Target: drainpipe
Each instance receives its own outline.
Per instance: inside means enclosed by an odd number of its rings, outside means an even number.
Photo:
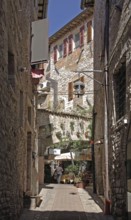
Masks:
[[[92,128],[92,139],[91,143],[92,157],[92,166],[93,180],[93,193],[97,194],[96,193],[96,186],[95,171],[95,158],[94,143],[94,134],[95,130],[94,132],[95,127],[95,123],[96,113],[94,111],[94,106],[93,109],[93,113]]]
[[[109,80],[108,60],[109,54],[109,0],[106,1],[105,16],[105,25],[104,29],[105,45],[105,58],[104,62],[105,70],[105,75],[104,92],[104,114],[105,118],[104,125],[104,136],[105,154],[105,206],[104,213],[107,215],[111,214],[110,213],[110,207],[109,190],[109,163],[108,158],[109,140],[109,117],[108,106],[109,100],[108,96],[109,94],[108,90]]]

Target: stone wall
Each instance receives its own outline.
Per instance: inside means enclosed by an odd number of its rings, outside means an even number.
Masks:
[[[111,187],[112,212],[116,219],[122,220],[127,219],[127,206],[128,208],[127,199],[127,176],[126,169],[127,147],[126,149],[127,143],[127,138],[128,124],[129,123],[125,124],[123,119],[128,117],[128,123],[130,120],[130,89],[129,91],[130,86],[130,82],[131,60],[131,41],[130,43],[131,37],[131,12],[130,14],[131,6],[131,1],[121,1],[117,4],[121,6],[121,10],[118,8],[114,8],[114,5],[111,5],[110,22],[110,51],[109,55],[110,59],[109,58],[110,65],[109,69],[110,79],[110,85],[113,80],[114,73],[117,73],[123,62],[127,63],[126,64],[126,107],[125,114],[117,121],[117,114],[113,108],[114,96],[113,91],[110,87],[110,126],[111,142],[110,155],[112,156],[111,161],[110,167],[111,175],[110,183]],[[112,87],[115,91],[115,86],[114,88],[112,84]]]
[[[31,133],[30,152],[30,164],[28,164],[31,170],[32,164],[32,147],[34,143],[32,123],[33,117],[33,107],[31,101],[33,97],[32,90],[32,85],[30,73],[30,39],[31,34],[30,32],[31,16],[33,20],[33,13],[32,15],[33,5],[32,1],[2,0],[0,10],[0,59],[0,141],[1,145],[0,150],[0,215],[1,220],[8,219],[13,220],[17,219],[23,206],[23,194],[27,189],[27,148],[28,144],[27,138],[27,134]],[[31,111],[32,119],[30,124],[28,120],[28,107],[31,107]],[[21,67],[26,67],[27,71],[20,72]],[[32,187],[31,182],[32,178],[30,173],[30,191]]]
[[[93,12],[92,15],[88,16],[73,28],[65,33],[64,36],[58,37],[56,39],[53,43],[50,44],[50,54],[49,52],[50,58],[49,63],[46,70],[46,77],[48,81],[50,81],[51,85],[51,89],[48,101],[49,105],[48,104],[48,109],[57,111],[61,111],[68,112],[75,111],[76,107],[76,105],[81,107],[80,108],[86,109],[88,110],[92,105],[93,107],[93,80],[85,75],[87,74],[92,77],[93,77],[93,73],[92,72],[83,74],[81,72],[80,76],[77,72],[72,72],[74,71],[89,70],[93,69],[93,40],[87,43],[87,22],[91,21],[92,19],[92,39],[93,37]],[[65,57],[60,58],[54,65],[54,55],[53,50],[56,45],[58,46],[63,43],[64,39],[70,37],[68,36],[72,34],[73,36],[80,31],[80,27],[83,26],[84,24],[84,44],[82,47],[74,48],[74,41],[73,44],[73,49],[71,54],[69,54]],[[73,98],[72,100],[68,100],[68,83],[76,81],[80,77],[84,76],[85,90],[85,95],[81,97],[77,98],[73,94]],[[63,102],[63,105],[60,104]],[[77,109],[76,112],[77,114]]]
[[[127,219],[127,190],[126,157],[127,133],[129,124],[124,123],[124,118],[128,117],[128,121],[130,124],[130,80],[131,56],[130,57],[131,45],[130,41],[131,37],[131,24],[130,20],[131,16],[130,10],[131,8],[131,4],[129,0],[125,1],[118,1],[116,5],[114,1],[110,2],[109,7],[109,58],[108,62],[109,68],[109,98],[108,102],[109,124],[109,157],[108,155],[109,163],[109,173],[110,189],[109,196],[111,200],[111,212],[116,219],[122,220]],[[95,2],[94,35],[95,35],[94,44],[95,49],[94,58],[94,68],[104,69],[104,34],[105,12],[105,3],[102,1],[96,1]],[[116,109],[114,92],[115,88],[113,82],[114,84],[114,74],[116,74],[124,61],[126,64],[126,96],[125,115],[118,120]],[[100,90],[99,86],[95,83],[95,91],[97,88],[99,92],[94,96],[96,117],[95,132],[95,140],[99,139],[103,134],[103,130],[104,126],[102,120],[102,115],[104,110],[102,101],[103,97],[103,93],[102,89]],[[102,78],[95,74],[95,78],[102,81]],[[97,179],[100,173],[100,172],[104,172],[104,169],[97,173]],[[96,159],[96,168],[100,162]],[[104,162],[103,165],[104,168]]]
[[[64,114],[52,112],[45,110],[40,109],[39,112],[38,116],[39,132],[39,138],[38,136],[39,142],[39,154],[40,156],[44,155],[44,153],[47,147],[51,147],[52,145],[67,142],[73,141],[82,140],[89,143],[91,136],[91,131],[90,127],[92,122],[92,118],[83,117],[76,115]]]
[[[105,186],[104,179],[105,174],[104,161],[104,144],[95,144],[100,140],[104,141],[103,140],[104,134],[104,119],[103,121],[104,113],[104,87],[96,82],[94,82],[94,115],[95,119],[94,124],[94,134],[95,160],[95,176],[96,190],[98,194],[100,194],[104,195],[104,190]],[[101,0],[100,1],[96,0],[95,3],[94,25],[94,69],[97,70],[103,70],[104,68],[104,33],[105,13],[105,2]],[[104,73],[94,73],[94,78],[102,83],[104,82]]]

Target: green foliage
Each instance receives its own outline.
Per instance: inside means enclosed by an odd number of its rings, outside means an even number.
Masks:
[[[70,164],[72,165],[67,166],[65,170],[67,173],[74,172],[72,173],[78,174],[79,169],[79,165],[78,164],[74,165]]]
[[[88,142],[87,141],[85,142],[81,140],[77,140],[79,141],[74,141],[71,143],[70,144],[70,149],[72,149],[74,151],[82,151],[82,149],[87,148]]]
[[[74,131],[74,124],[76,124],[72,121],[71,120],[70,125],[71,131]]]

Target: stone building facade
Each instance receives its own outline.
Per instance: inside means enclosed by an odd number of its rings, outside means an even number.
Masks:
[[[89,12],[85,11],[81,13],[76,17],[59,30],[49,38],[49,61],[45,67],[45,77],[41,79],[37,89],[39,95],[38,102],[38,112],[39,138],[39,142],[40,156],[43,156],[45,151],[47,147],[68,139],[68,141],[73,140],[77,140],[81,139],[89,142],[91,135],[92,114],[93,100],[93,79],[92,81],[93,73],[91,72],[88,73],[89,77],[87,77],[86,73],[79,73],[79,71],[83,71],[92,70],[93,66],[93,8]],[[84,92],[85,92],[83,96],[75,96],[74,92],[74,83],[80,80],[85,85]],[[65,130],[63,132],[62,125],[63,125]],[[71,129],[71,124],[73,127],[73,132]],[[50,135],[45,133],[49,131]],[[62,136],[59,139],[58,134]],[[49,115],[47,116],[45,120],[45,115]],[[78,138],[77,134],[81,136]]]
[[[94,87],[98,94],[94,93],[95,115],[95,141],[102,139],[101,144],[95,145],[95,151],[98,157],[98,150],[100,155],[100,159],[96,158],[96,181],[97,193],[101,194],[106,191],[107,183],[105,180],[106,172],[106,166],[105,162],[108,162],[108,178],[109,182],[108,191],[108,197],[111,202],[111,212],[115,218],[121,220],[130,219],[130,203],[129,199],[131,190],[130,185],[130,179],[131,177],[130,172],[131,168],[130,143],[130,82],[131,60],[131,19],[131,2],[127,0],[123,1],[95,1],[94,30],[94,46],[95,50],[94,57],[94,68],[103,70],[104,75],[102,74],[95,74],[95,79],[104,82],[103,80],[106,75],[105,69],[107,70],[108,76],[107,81],[108,85],[107,99],[108,115],[108,137],[109,141],[108,148],[108,160],[105,161],[105,150],[104,131],[105,121],[103,121],[103,115],[105,111],[105,105],[103,101],[105,99],[105,95],[103,87],[98,87],[100,86],[96,83]],[[103,190],[100,189],[103,184]]]
[[[1,145],[0,150],[0,220],[8,219],[13,220],[18,219],[20,213],[23,207],[23,194],[28,192],[28,195],[34,195],[38,193],[38,177],[37,160],[34,159],[33,153],[35,150],[35,135],[34,112],[35,110],[33,102],[34,100],[33,87],[31,75],[31,22],[37,19],[38,10],[38,6],[35,1],[18,0],[14,1],[10,0],[6,1],[2,0],[0,10],[0,63],[0,141]]]
[[[50,54],[49,60],[49,64],[46,70],[46,79],[50,82],[51,86],[50,97],[50,103],[49,107],[51,110],[71,112],[75,112],[80,108],[89,108],[89,106],[93,106],[93,81],[89,77],[93,77],[93,72],[88,73],[89,76],[88,78],[86,75],[87,73],[83,74],[81,71],[91,70],[93,66],[93,10],[89,11],[85,11],[80,14],[49,38]],[[74,87],[73,89],[74,83],[79,80],[85,83],[85,94],[78,97],[74,95]],[[87,58],[88,62],[85,62]]]

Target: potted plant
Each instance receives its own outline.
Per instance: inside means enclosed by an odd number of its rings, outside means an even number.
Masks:
[[[88,174],[86,173],[83,173],[79,174],[79,175],[75,177],[74,182],[75,186],[78,188],[85,188],[89,183]]]
[[[81,176],[76,176],[74,180],[74,185],[78,188],[85,188],[86,185],[84,181],[83,181]]]

